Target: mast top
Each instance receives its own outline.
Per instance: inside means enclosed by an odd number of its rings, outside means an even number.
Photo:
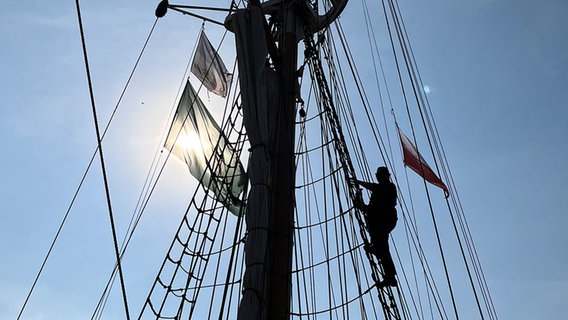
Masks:
[[[317,9],[308,1],[286,0],[270,0],[259,4],[258,1],[252,1],[252,6],[259,5],[263,13],[270,16],[277,17],[282,15],[282,8],[288,6],[296,4],[304,5],[306,14],[302,16],[310,26],[313,33],[315,33],[328,27],[342,12],[347,4],[348,0],[331,0],[331,7],[323,14],[318,14]],[[233,14],[230,14],[225,21],[225,26],[229,31],[233,31],[231,22],[233,18]]]

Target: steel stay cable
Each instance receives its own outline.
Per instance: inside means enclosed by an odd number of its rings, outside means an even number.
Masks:
[[[414,286],[416,289],[418,297],[417,296],[419,309],[415,305],[415,308],[418,316],[424,317],[421,295],[419,290],[418,281],[414,259],[414,255],[412,253],[412,249],[410,239],[411,237],[408,226],[405,222],[405,229],[406,241],[408,245],[408,250],[412,268],[414,281]],[[409,182],[408,175],[406,169],[404,172],[406,180],[406,186],[408,191],[410,204],[411,204],[411,211],[413,215],[414,220],[416,220],[412,195]],[[414,303],[414,297],[412,294],[412,290],[408,290],[411,292],[411,297]]]
[[[419,95],[421,103],[418,105],[424,105],[430,110],[430,114],[426,113],[422,116],[425,116],[427,122],[431,132],[436,135],[433,141],[434,145],[439,157],[444,159],[445,157],[440,151],[441,146],[438,142],[439,138],[435,125],[431,119],[431,112],[429,104],[427,100],[427,96]],[[467,271],[470,281],[471,286],[474,292],[475,297],[481,317],[483,318],[483,316],[473,281],[471,278],[471,274],[468,263],[466,259],[460,237],[457,230],[454,217],[449,202],[447,202],[450,215],[452,222],[462,255]],[[418,71],[412,68],[412,76],[416,79],[417,83],[422,84]],[[410,53],[410,57],[415,64],[414,56],[413,56],[411,48],[409,46],[404,50],[408,50]],[[446,167],[442,161],[441,165],[446,177],[448,176],[446,172]],[[470,246],[468,238],[466,236],[465,240],[468,247]],[[464,235],[468,235],[464,229],[462,224],[462,231]],[[470,256],[475,266],[475,257]],[[460,218],[459,212],[457,217]],[[430,143],[431,149],[432,147],[432,143]]]
[[[411,219],[409,219],[405,213],[406,203],[401,196],[401,204],[403,216],[405,222],[405,226],[411,230],[410,234],[415,236],[414,237],[410,237],[417,253],[420,263],[425,274],[425,280],[428,284],[428,288],[429,288],[436,302],[437,307],[440,312],[446,313],[443,304],[438,305],[438,301],[442,302],[439,291],[434,280],[434,278],[425,254],[422,247],[418,233],[418,230],[416,226],[416,222]]]
[[[378,57],[381,68],[383,81],[384,81],[388,99],[391,105],[392,105],[392,102],[390,96],[390,92],[387,85],[384,72],[384,67],[383,69],[381,58],[380,60],[380,55],[379,53]],[[378,51],[378,49],[376,47],[376,40],[375,42],[375,46],[377,53]],[[368,10],[366,6],[365,5],[366,13]],[[372,31],[372,25],[371,25],[369,27]],[[395,175],[395,181],[396,179],[396,173]],[[388,24],[388,19],[387,21],[387,26]],[[425,265],[422,262],[423,266]],[[379,86],[379,90],[380,92],[380,88]],[[386,17],[385,18],[386,20]],[[390,143],[389,144],[390,146]],[[392,151],[391,152],[392,154]]]
[[[91,319],[98,319],[102,316],[102,312],[107,301],[109,296],[108,297],[109,290],[115,278],[117,265],[115,264],[113,271],[107,282],[96,307],[92,314]],[[134,231],[141,217],[141,212],[135,219],[135,214],[132,216],[128,226],[124,237],[122,241],[120,252],[120,258],[121,260],[131,239]],[[127,87],[139,62],[142,54],[147,45],[155,27],[158,19],[156,18],[154,24],[150,33],[147,38],[142,51],[139,56],[136,62],[135,67],[130,76],[127,82]],[[103,138],[114,115],[116,111],[116,108],[115,109],[103,134]],[[119,104],[126,90],[126,86],[120,97],[116,107],[118,107]],[[144,186],[148,183],[149,179],[149,175],[145,179]],[[135,211],[136,211],[138,207],[140,202],[140,197],[138,201]]]
[[[383,94],[381,90],[381,87],[377,70],[377,59],[381,72],[382,79],[384,84],[389,107],[392,108],[392,100],[388,84],[387,83],[381,56],[377,42],[377,38],[371,22],[369,9],[367,5],[367,1],[363,0],[363,8],[367,33],[369,40],[369,45],[371,49],[371,55],[373,63],[373,68],[375,76],[376,85],[383,117],[383,122],[386,132],[387,140],[391,157],[393,157],[392,145],[388,128],[387,123],[383,100]],[[392,171],[396,174],[396,170]],[[395,170],[396,167],[392,166]],[[375,56],[375,51],[376,53],[376,59]],[[372,115],[372,108],[371,110],[370,109]],[[375,126],[377,126],[375,121]]]

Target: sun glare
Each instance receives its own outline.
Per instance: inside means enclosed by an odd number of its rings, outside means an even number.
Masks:
[[[176,144],[184,150],[196,152],[203,153],[201,140],[199,136],[198,135],[194,133],[184,134],[182,132],[178,138]]]

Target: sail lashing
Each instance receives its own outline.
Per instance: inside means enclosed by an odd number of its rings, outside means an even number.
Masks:
[[[270,230],[269,219],[271,178],[277,119],[277,110],[279,99],[278,78],[274,71],[266,66],[268,52],[263,25],[264,16],[258,7],[253,7],[248,10],[238,10],[233,17],[233,28],[235,33],[243,109],[243,119],[251,147],[249,158],[249,170],[251,186],[248,199],[246,222],[247,230],[245,263],[247,267],[243,279],[243,295],[239,309],[239,319],[257,318],[265,312],[266,281],[268,269],[266,259],[266,253],[269,249]]]

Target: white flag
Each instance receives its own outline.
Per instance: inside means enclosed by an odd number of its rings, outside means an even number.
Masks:
[[[208,90],[217,94],[225,98],[232,81],[232,74],[230,74],[221,59],[203,31],[202,30],[199,40],[193,62],[191,67],[191,71],[203,84]]]

